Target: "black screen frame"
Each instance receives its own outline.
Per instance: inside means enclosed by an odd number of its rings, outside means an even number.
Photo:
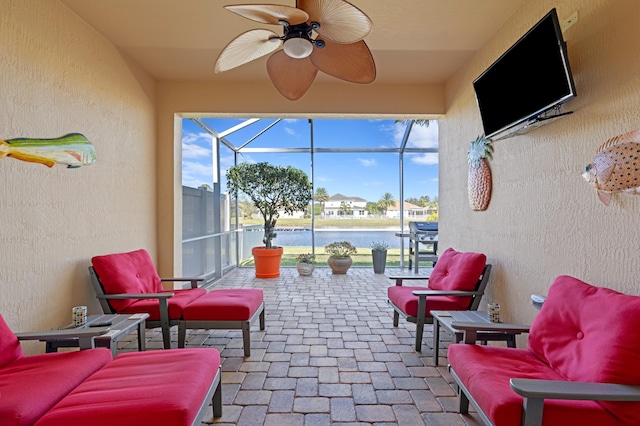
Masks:
[[[576,96],[575,84],[568,59],[566,44],[563,38],[555,7],[541,19],[477,78],[473,81],[473,85],[485,135],[489,138],[536,117]]]

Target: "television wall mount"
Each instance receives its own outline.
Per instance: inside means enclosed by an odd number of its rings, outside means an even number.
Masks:
[[[515,126],[505,130],[491,138],[494,142],[495,141],[527,133],[544,125],[552,123],[558,119],[573,113],[573,111],[563,111],[563,104],[559,104]]]

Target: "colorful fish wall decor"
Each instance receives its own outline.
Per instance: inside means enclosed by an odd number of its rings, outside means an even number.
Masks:
[[[96,153],[95,148],[91,142],[89,142],[85,136],[79,133],[72,133],[58,138],[44,139],[17,138],[4,141],[0,139],[0,157],[10,157],[24,161],[37,163],[52,167],[57,163],[67,165],[68,168],[76,168],[86,165],[92,165],[96,160]]]
[[[583,178],[596,188],[598,197],[602,203],[608,206],[614,193],[623,192],[634,195],[640,194],[640,129],[611,138],[603,143],[597,151],[595,157],[582,174]]]

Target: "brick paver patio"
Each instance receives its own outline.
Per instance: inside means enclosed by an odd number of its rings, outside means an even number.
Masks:
[[[382,274],[374,274],[372,268],[351,268],[346,275],[333,275],[328,267],[318,267],[311,277],[300,276],[295,268],[282,268],[281,277],[274,279],[256,279],[252,268],[238,268],[215,284],[214,288],[260,288],[265,292],[266,315],[266,330],[260,331],[257,323],[252,329],[251,357],[243,358],[241,331],[237,330],[191,330],[187,336],[187,347],[209,346],[220,350],[223,361],[222,370],[223,416],[212,421],[212,414],[205,420],[216,425],[261,425],[286,426],[337,425],[462,425],[481,425],[476,415],[463,416],[456,413],[456,399],[446,367],[446,358],[442,358],[439,368],[433,365],[431,325],[425,328],[425,338],[421,354],[414,351],[415,325],[402,320],[396,329],[392,324],[392,310],[387,303],[386,288],[394,283]],[[147,349],[160,349],[162,345],[160,331],[148,330]],[[132,339],[122,350],[135,350],[135,343]],[[177,332],[173,329],[173,346],[177,346]],[[441,356],[446,356],[446,350],[441,350]]]

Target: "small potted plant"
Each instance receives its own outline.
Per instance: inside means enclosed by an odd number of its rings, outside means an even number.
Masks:
[[[311,276],[315,268],[315,264],[317,263],[315,259],[315,254],[309,253],[305,253],[297,255],[296,261],[297,259],[296,267],[300,275],[305,276]]]
[[[329,254],[328,262],[333,274],[346,274],[352,263],[351,254],[357,254],[357,248],[347,241],[335,241],[326,246],[325,247],[325,252]]]
[[[374,273],[379,274],[384,273],[385,269],[388,245],[388,244],[382,241],[373,241],[370,246],[372,253]]]

